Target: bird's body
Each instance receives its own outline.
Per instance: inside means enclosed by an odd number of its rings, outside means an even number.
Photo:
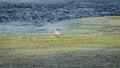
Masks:
[[[55,36],[59,37],[60,34],[59,33],[57,29],[55,29],[54,32]]]

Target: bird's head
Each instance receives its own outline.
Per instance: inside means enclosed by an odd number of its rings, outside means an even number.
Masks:
[[[55,30],[59,30],[59,28],[55,28]]]

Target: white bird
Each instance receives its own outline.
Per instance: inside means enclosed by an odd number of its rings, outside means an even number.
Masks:
[[[57,27],[54,31],[54,35],[57,37],[59,37],[60,33],[59,34]]]

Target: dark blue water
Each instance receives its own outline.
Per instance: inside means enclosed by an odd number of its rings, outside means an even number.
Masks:
[[[74,19],[79,18],[87,17],[100,16],[114,16],[112,15],[119,16],[120,14],[120,0],[70,0],[68,1],[52,3],[13,3],[1,2],[0,5],[0,32],[51,32],[53,26],[55,26],[54,24],[58,25],[56,23],[61,21]],[[49,27],[49,31],[48,29]],[[45,27],[46,26],[48,27]]]

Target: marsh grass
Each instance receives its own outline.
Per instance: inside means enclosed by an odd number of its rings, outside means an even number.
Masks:
[[[79,19],[70,21],[66,21],[66,23],[70,29],[70,31],[61,33],[60,38],[55,37],[52,33],[39,33],[41,34],[33,33],[14,34],[10,33],[0,34],[0,68],[119,68],[120,66],[120,60],[119,62],[120,54],[120,36],[119,32],[120,28],[120,21],[119,16],[113,16],[111,17],[97,17]]]
[[[110,35],[90,35],[78,37],[63,37],[59,38],[53,37],[49,37],[38,35],[37,36],[31,35],[24,36],[20,35],[9,35],[0,37],[0,58],[0,67],[7,68],[20,68],[18,67],[27,68],[31,67],[40,68],[45,68],[43,67],[50,68],[61,68],[78,67],[83,68],[83,67],[87,68],[88,66],[93,68],[100,67],[105,68],[114,67],[118,66],[120,62],[118,61],[120,57],[119,50],[120,52],[120,45],[119,47],[120,41],[119,43],[120,37],[120,35],[118,34],[114,34]]]
[[[72,44],[92,44],[96,43],[95,44],[99,43],[103,43],[107,45],[107,44],[111,45],[116,44],[118,43],[119,45],[120,35],[118,34],[105,35],[101,35],[92,34],[88,35],[79,37],[62,37],[58,38],[49,36],[48,37],[44,36],[41,37],[41,35],[36,35],[38,36],[34,35],[29,35],[31,36],[27,35],[28,36],[22,35],[24,36],[20,35],[7,35],[5,36],[6,35],[1,35],[0,37],[0,41],[1,45],[65,45],[69,44],[67,45]]]
[[[95,34],[107,34],[120,33],[120,17],[118,16],[108,16],[106,17],[93,17],[87,18],[77,19],[70,21],[66,21],[67,26],[68,24],[68,29],[71,30],[67,33],[69,34],[73,33],[71,34],[78,36],[82,35]]]

